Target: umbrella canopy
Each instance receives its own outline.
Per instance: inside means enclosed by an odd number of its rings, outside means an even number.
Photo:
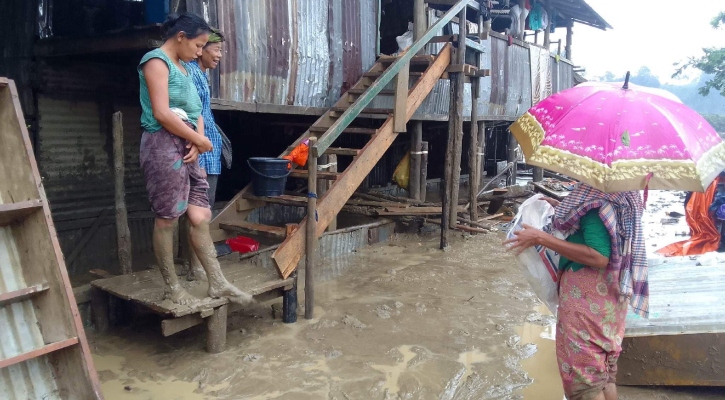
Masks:
[[[725,144],[715,130],[697,113],[681,103],[674,95],[661,95],[660,90],[630,86],[625,82],[624,86],[600,83],[588,83],[554,94],[536,105],[509,127],[523,149],[527,164],[541,167],[573,177],[606,192],[641,190],[648,185],[650,189],[704,191],[725,167]]]

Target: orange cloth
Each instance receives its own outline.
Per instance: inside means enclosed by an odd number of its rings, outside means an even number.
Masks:
[[[290,154],[282,157],[284,159],[286,159],[300,166],[304,166],[307,161],[309,151],[309,147],[305,142],[301,143],[290,152]],[[291,165],[287,167],[291,169]]]
[[[709,186],[706,192],[702,193],[694,193],[688,203],[685,211],[687,223],[691,230],[691,237],[689,240],[671,244],[657,251],[657,253],[666,256],[677,256],[698,255],[718,250],[721,238],[720,233],[716,226],[713,218],[709,213],[709,208],[713,200],[718,182],[725,182],[724,178],[718,178]]]

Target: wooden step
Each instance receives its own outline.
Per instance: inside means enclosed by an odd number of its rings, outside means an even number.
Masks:
[[[410,65],[429,65],[434,61],[435,57],[432,55],[415,55],[410,61]],[[396,56],[380,56],[377,61],[384,64],[392,64],[400,58]]]
[[[361,149],[343,148],[333,148],[331,147],[326,150],[324,154],[332,154],[344,156],[358,156],[362,150]]]
[[[48,344],[40,348],[29,351],[6,359],[0,360],[0,369],[16,364],[35,358],[42,356],[46,354],[66,348],[78,344],[79,342],[78,338],[74,337],[65,340]]]
[[[374,115],[386,115],[394,113],[392,109],[370,108],[366,108],[361,111],[361,115],[365,114]],[[330,109],[332,112],[341,114],[347,111],[348,107],[334,107]]]
[[[338,180],[341,175],[341,173],[318,171],[317,176],[318,179],[331,180]],[[291,170],[290,177],[299,178],[308,178],[308,171],[301,169]]]
[[[369,135],[373,135],[377,133],[377,129],[373,128],[347,127],[342,133],[352,134]],[[330,127],[312,126],[309,130],[313,133],[325,133]]]
[[[461,0],[424,0],[424,3],[429,4],[443,6],[450,7],[455,5]],[[480,4],[476,1],[468,1],[468,8],[473,9],[471,10],[478,11],[480,8]]]
[[[46,291],[49,289],[49,285],[46,283],[41,284],[13,291],[0,294],[0,308],[10,304],[26,300],[30,298]]]
[[[42,209],[43,205],[42,200],[30,200],[14,203],[0,204],[0,227],[5,226],[24,218],[37,210]]]
[[[245,193],[243,197],[249,200],[259,201],[268,203],[292,206],[307,207],[307,198],[302,196],[283,195],[279,196],[271,197],[262,197],[256,196],[251,193]]]
[[[351,89],[346,93],[350,94],[355,95],[360,95],[367,91],[367,89]],[[388,89],[383,89],[377,94],[380,95],[394,95],[396,91]]]
[[[449,42],[456,43],[458,42],[458,35],[444,35],[442,36],[437,36],[432,38],[430,43],[445,43]],[[466,38],[466,48],[470,48],[480,53],[485,53],[485,49],[482,44],[470,38]]]
[[[286,235],[286,229],[281,227],[272,226],[248,222],[246,221],[226,221],[219,224],[220,228],[231,231],[246,232],[276,238],[284,238]]]
[[[372,78],[376,78],[382,75],[385,71],[380,71],[376,72],[367,72],[362,75],[365,77]],[[409,72],[409,77],[412,77],[419,78],[423,76],[424,72]]]

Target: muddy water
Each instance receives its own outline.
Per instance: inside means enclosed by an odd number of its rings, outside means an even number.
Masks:
[[[553,324],[517,269],[514,259],[503,250],[499,234],[469,238],[455,237],[452,251],[440,252],[437,237],[402,237],[388,244],[375,246],[326,265],[317,286],[315,319],[306,322],[301,316],[296,324],[284,324],[272,318],[269,305],[258,305],[229,317],[227,352],[210,356],[204,349],[204,330],[202,325],[165,339],[158,333],[158,321],[146,319],[107,335],[89,335],[106,399],[163,400],[229,399],[332,400],[363,399],[427,399],[456,400],[500,399],[562,400],[554,354]],[[627,394],[629,400],[650,399],[655,392],[647,390]],[[659,398],[686,399],[672,396]]]

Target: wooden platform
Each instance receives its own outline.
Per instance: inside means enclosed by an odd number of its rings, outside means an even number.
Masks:
[[[207,340],[207,350],[214,353],[223,351],[226,340],[226,314],[242,308],[225,298],[214,299],[207,297],[208,281],[187,281],[180,276],[181,284],[188,292],[201,300],[191,305],[179,305],[164,299],[164,284],[160,271],[152,269],[136,273],[93,281],[92,301],[97,328],[102,331],[108,329],[108,304],[110,296],[133,302],[145,307],[164,318],[162,322],[162,332],[164,336],[169,336],[196,325],[206,322],[208,327]],[[259,301],[265,301],[284,296],[283,320],[288,323],[296,321],[296,275],[282,280],[276,270],[246,263],[242,264],[232,256],[220,260],[223,273],[229,281],[243,291],[250,293]]]

